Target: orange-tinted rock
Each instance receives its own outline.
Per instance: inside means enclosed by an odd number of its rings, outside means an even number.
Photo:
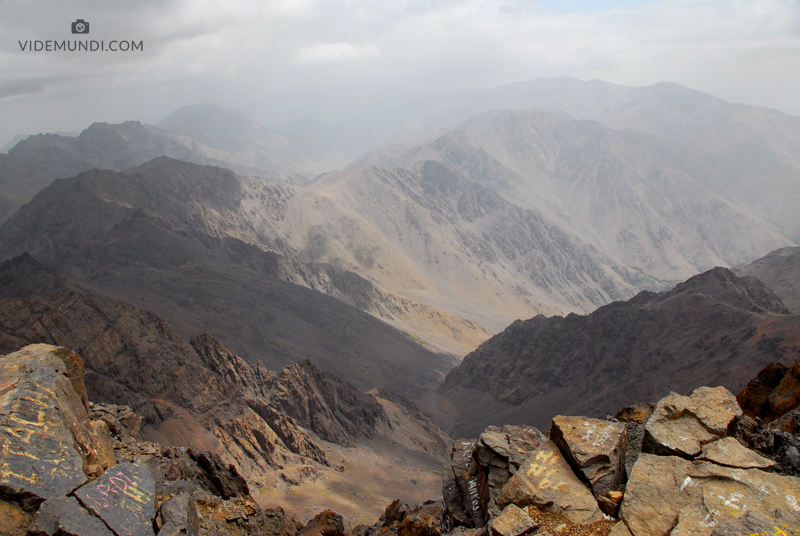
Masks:
[[[298,536],[344,536],[344,528],[342,516],[330,510],[326,510],[316,515],[298,534]]]

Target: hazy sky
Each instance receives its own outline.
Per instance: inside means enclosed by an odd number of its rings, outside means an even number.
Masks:
[[[49,131],[80,131],[94,121],[119,122],[129,119],[155,123],[179,106],[208,101],[241,110],[255,120],[272,127],[305,120],[334,123],[369,109],[397,106],[419,96],[468,88],[485,88],[542,77],[566,76],[639,86],[669,80],[736,102],[768,106],[800,117],[800,0],[610,0],[470,1],[287,0],[281,1],[217,0],[0,0],[0,146],[15,134]],[[75,39],[143,41],[143,51],[115,52],[22,51],[19,42]],[[90,23],[90,35],[72,35],[70,24],[80,17]]]

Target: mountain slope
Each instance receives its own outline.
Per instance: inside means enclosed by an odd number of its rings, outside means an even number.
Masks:
[[[791,247],[774,251],[746,266],[735,269],[734,272],[741,277],[745,276],[754,277],[760,280],[776,294],[791,312],[795,314],[800,314],[800,247]]]
[[[399,443],[383,463],[404,463],[403,474],[419,479],[420,489],[434,489],[440,480],[429,472],[446,457],[448,437],[405,400],[398,405],[396,395],[365,394],[307,361],[290,364],[278,373],[269,371],[259,362],[251,366],[225,349],[221,342],[206,334],[193,337],[187,345],[164,319],[121,302],[99,298],[79,292],[62,290],[44,295],[0,300],[0,354],[12,352],[30,343],[64,344],[81,352],[86,390],[91,401],[127,405],[143,416],[142,439],[168,445],[198,448],[218,453],[226,464],[235,464],[239,473],[246,477],[254,494],[265,491],[283,496],[302,484],[345,503],[351,501],[353,476],[364,471],[358,459],[373,459],[385,454],[381,446]],[[3,266],[3,275],[13,274],[18,281],[31,279],[27,287],[33,289],[49,271],[28,257]],[[388,500],[382,493],[369,498],[351,512],[376,516]],[[424,500],[414,486],[398,481],[392,492],[416,500]],[[356,495],[368,487],[385,485],[380,474],[359,479]],[[348,476],[334,466],[348,459]],[[408,441],[408,428],[418,436],[416,441]],[[336,489],[343,483],[351,485],[351,489]]]
[[[773,249],[794,244],[772,224],[736,203],[691,172],[680,158],[664,150],[672,142],[651,134],[629,130],[615,131],[595,122],[564,119],[535,109],[484,113],[475,117],[432,142],[414,147],[399,156],[378,152],[351,165],[377,165],[385,169],[412,168],[422,162],[433,160],[455,167],[470,179],[481,183],[520,208],[539,211],[550,221],[594,246],[619,264],[636,268],[653,277],[670,280],[682,279],[716,265],[732,266],[749,261]]]
[[[475,432],[488,422],[545,425],[554,414],[579,414],[602,416],[628,404],[657,399],[672,390],[686,394],[699,385],[723,385],[737,392],[767,362],[780,361],[788,364],[800,354],[800,318],[791,314],[774,294],[755,278],[741,279],[725,268],[716,268],[692,278],[666,293],[643,292],[629,301],[609,304],[587,316],[539,317],[516,322],[467,356],[459,367],[450,372],[437,393],[444,398],[441,405],[457,408],[456,420],[471,419],[471,423],[455,424],[459,434]]]
[[[431,389],[452,365],[451,358],[423,349],[407,335],[334,298],[285,281],[285,274],[304,264],[288,262],[278,255],[247,244],[225,232],[238,227],[238,204],[242,196],[241,182],[229,171],[166,160],[166,168],[152,167],[149,174],[124,175],[109,171],[92,170],[72,179],[57,180],[0,228],[0,243],[7,258],[27,251],[61,275],[97,293],[153,310],[173,320],[182,335],[210,331],[230,342],[233,351],[251,362],[261,358],[270,368],[279,368],[290,362],[312,357],[324,370],[336,371],[363,390],[375,387],[416,399]],[[342,294],[356,294],[371,287],[370,283],[329,268],[305,274],[330,285],[331,273],[338,274]]]

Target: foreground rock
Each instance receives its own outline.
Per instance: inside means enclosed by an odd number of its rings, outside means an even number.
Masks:
[[[618,505],[609,497],[609,493],[623,489],[626,478],[624,458],[627,440],[625,424],[589,418],[556,416],[553,420],[550,435],[577,475],[588,485],[603,511],[610,515],[616,515]]]
[[[583,524],[602,519],[602,515],[592,494],[573,472],[554,442],[548,440],[536,450],[520,468],[503,489],[498,499],[498,506],[504,508],[510,504],[521,506],[542,506],[564,515],[576,523]]]
[[[643,454],[639,459],[628,482],[621,510],[621,516],[634,536],[641,536],[657,534],[677,534],[710,535],[718,524],[728,520],[735,520],[747,512],[754,511],[763,515],[782,510],[799,511],[798,504],[800,500],[800,479],[772,474],[756,469],[735,469],[700,461],[689,461],[678,457]]]
[[[84,403],[67,376],[68,367],[60,356],[65,355],[71,361],[73,370],[81,370],[82,366],[72,360],[81,358],[50,345],[33,345],[11,355],[0,357],[0,451],[2,458],[0,469],[0,484],[6,491],[4,495],[18,501],[26,511],[32,511],[44,500],[63,496],[85,483],[90,475],[100,473],[114,462],[114,453],[108,451],[109,443],[102,426],[93,427]],[[77,384],[82,386],[82,379]]]
[[[672,393],[658,402],[651,417],[647,420],[645,443],[651,452],[689,456],[695,456],[701,452],[703,445],[726,436],[731,422],[742,413],[735,397],[724,387],[711,388],[707,387],[699,387],[688,397]]]

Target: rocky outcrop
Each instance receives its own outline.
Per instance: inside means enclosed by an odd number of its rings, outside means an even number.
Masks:
[[[619,492],[623,489],[626,478],[625,454],[627,445],[626,427],[624,423],[580,417],[572,417],[556,416],[551,427],[550,436],[579,478],[589,485],[591,491],[603,512],[609,515],[617,515],[618,504],[612,498],[612,492]]]
[[[540,317],[515,322],[466,357],[460,366],[449,373],[438,392],[459,408],[464,418],[457,422],[458,430],[476,435],[487,425],[508,422],[523,423],[545,428],[555,414],[583,415],[602,418],[621,407],[647,400],[658,400],[671,391],[687,393],[702,385],[721,385],[736,393],[768,362],[792,363],[800,346],[799,317],[790,314],[776,296],[761,283],[751,278],[739,278],[725,268],[715,268],[676,286],[674,290],[658,294],[646,291],[625,302],[616,302],[600,308],[588,316]]]
[[[652,452],[690,457],[698,455],[704,445],[721,438],[725,437],[731,424],[742,412],[734,396],[722,386],[717,388],[699,387],[687,397],[672,393],[658,402],[646,425],[645,448]]]
[[[499,441],[500,429],[493,427],[485,431],[478,440],[459,440],[454,443],[453,458],[456,473],[484,486],[475,486],[475,504],[492,536],[571,534],[613,536],[691,535],[700,536],[752,534],[800,532],[800,479],[791,475],[763,443],[767,437],[796,443],[798,434],[772,429],[742,412],[735,397],[723,387],[700,387],[687,396],[671,393],[656,403],[630,406],[603,420],[584,417],[555,416],[546,441],[542,441],[502,486],[494,509],[488,499],[490,485],[487,470],[512,441]],[[445,479],[443,526],[448,533],[466,532],[475,524],[458,486]],[[748,391],[764,383],[764,372]],[[489,445],[498,445],[492,452],[484,452]],[[782,383],[772,378],[773,389]]]
[[[600,520],[602,516],[597,502],[589,490],[574,473],[569,465],[564,459],[556,444],[550,440],[541,445],[520,468],[502,490],[498,500],[498,506],[504,509],[507,505],[547,507],[553,511],[564,515],[576,523],[585,524]]]

